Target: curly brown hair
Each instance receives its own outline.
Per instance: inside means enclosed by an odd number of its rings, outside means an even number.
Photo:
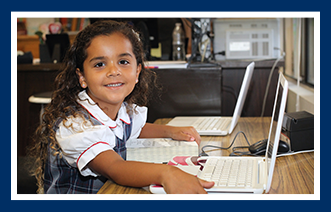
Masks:
[[[30,173],[35,176],[37,180],[38,189],[37,193],[43,193],[44,168],[47,157],[47,148],[50,147],[58,154],[60,149],[55,136],[56,132],[56,123],[59,118],[65,120],[69,116],[79,116],[83,115],[79,111],[84,109],[77,102],[78,95],[83,89],[80,85],[78,77],[76,73],[77,68],[84,73],[83,63],[87,56],[87,49],[91,43],[92,39],[101,35],[109,35],[116,32],[121,33],[131,42],[134,54],[137,61],[137,65],[141,65],[142,69],[139,76],[139,80],[134,89],[124,100],[127,103],[129,111],[133,111],[132,105],[135,104],[139,106],[146,106],[150,95],[156,86],[156,74],[144,66],[145,61],[143,47],[142,43],[137,32],[135,32],[131,26],[127,24],[108,20],[109,21],[98,21],[88,26],[78,33],[73,43],[66,53],[63,63],[62,71],[58,75],[55,80],[55,90],[53,93],[51,102],[44,110],[42,122],[36,131],[33,144],[27,154],[35,159]]]

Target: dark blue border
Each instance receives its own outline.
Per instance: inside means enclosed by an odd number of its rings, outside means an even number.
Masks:
[[[330,73],[330,65],[322,61],[329,61],[330,39],[330,35],[327,31],[330,25],[330,16],[329,5],[327,1],[298,1],[294,2],[280,0],[274,1],[241,1],[179,1],[175,1],[133,1],[129,2],[119,1],[109,1],[103,2],[97,1],[79,2],[67,1],[56,1],[52,2],[42,1],[10,1],[2,5],[1,14],[2,39],[1,52],[2,69],[1,72],[3,77],[0,84],[1,94],[3,106],[2,109],[2,115],[1,132],[5,135],[2,139],[2,157],[1,170],[2,194],[1,203],[3,208],[10,206],[3,210],[18,211],[34,211],[38,210],[59,211],[118,210],[128,210],[179,211],[226,210],[291,211],[299,211],[316,210],[318,206],[327,201],[323,193],[328,192],[329,185],[326,189],[323,184],[325,177],[324,169],[321,168],[321,201],[217,201],[10,201],[11,186],[10,163],[10,121],[15,122],[18,120],[11,120],[11,106],[10,81],[11,77],[10,73],[11,67],[10,62],[10,42],[6,42],[11,40],[10,33],[10,12],[13,11],[321,11],[321,17],[321,62],[321,98],[321,122],[321,161],[327,157],[326,150],[330,149],[330,136],[326,137],[330,124],[325,120],[330,120],[329,105],[330,89],[329,85]],[[327,162],[321,162],[321,167],[331,167]]]
[[[7,2],[10,5],[2,5],[3,7],[12,11],[320,11],[324,8],[328,8],[328,3],[320,0],[316,1],[292,1],[284,0],[270,1],[260,0],[250,1],[246,0],[224,1],[213,0],[207,1],[189,0],[191,1],[180,1],[176,0],[158,1],[149,0],[145,1],[69,1],[64,1],[60,0],[52,2],[47,2],[38,0],[33,2],[20,0],[22,1]]]

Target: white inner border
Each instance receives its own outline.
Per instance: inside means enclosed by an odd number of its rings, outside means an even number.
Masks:
[[[301,195],[297,194],[267,195],[230,195],[226,194],[210,195],[141,195],[137,194],[119,195],[114,194],[110,195],[53,195],[17,194],[17,122],[12,120],[17,120],[17,18],[26,18],[73,17],[118,17],[137,17],[156,18],[179,17],[201,18],[205,17],[216,18],[290,18],[296,18],[300,17],[304,18],[314,18],[314,52],[315,58],[320,58],[320,12],[113,12],[108,12],[11,12],[11,104],[12,108],[11,113],[11,189],[11,199],[14,200],[320,200],[320,110],[320,60],[314,62],[314,91],[315,95],[314,109],[315,107],[314,116],[315,121],[314,140],[314,194]]]

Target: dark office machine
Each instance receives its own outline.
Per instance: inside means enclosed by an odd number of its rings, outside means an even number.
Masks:
[[[289,139],[290,146],[292,151],[294,152],[306,150],[313,150],[314,148],[314,115],[311,114],[305,111],[299,111],[301,112],[297,112],[289,113],[285,114],[284,117],[282,128],[282,134],[286,136],[287,139]]]
[[[31,52],[29,51],[30,52],[26,52],[21,55],[18,55],[17,58],[17,64],[32,64],[33,60],[33,56]]]
[[[70,45],[69,35],[65,33],[61,34],[47,34],[46,37],[46,42],[48,49],[49,55],[50,53],[51,62],[55,63],[60,62],[62,62],[66,52]]]
[[[159,83],[162,89],[160,99],[157,92],[151,99],[148,109],[148,122],[153,122],[159,118],[171,118],[177,116],[216,116],[221,114],[221,68],[187,69],[155,69]]]

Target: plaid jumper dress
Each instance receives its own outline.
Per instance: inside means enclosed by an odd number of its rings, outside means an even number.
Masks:
[[[91,176],[85,176],[81,175],[77,167],[74,167],[69,164],[64,157],[60,157],[60,155],[53,155],[53,150],[48,146],[48,157],[45,165],[44,184],[44,192],[47,194],[55,194],[53,193],[62,194],[90,194],[97,193],[98,191],[108,179],[102,176],[95,177]],[[130,116],[131,124],[127,124],[123,122],[123,127],[124,131],[123,135],[123,139],[116,138],[116,145],[113,149],[126,161],[126,141],[130,138],[132,127],[132,119]],[[101,125],[102,123],[86,112],[85,117],[90,116],[94,125]],[[58,125],[62,120],[58,120]]]

